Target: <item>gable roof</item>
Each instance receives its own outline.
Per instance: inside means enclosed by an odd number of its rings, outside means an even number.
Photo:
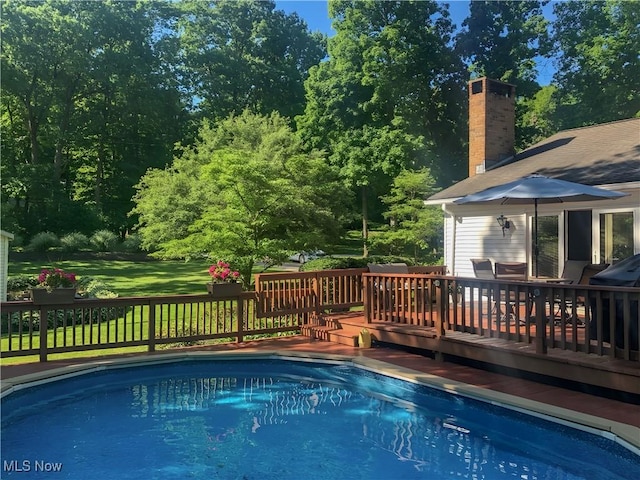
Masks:
[[[625,120],[561,131],[521,152],[494,168],[483,173],[467,178],[428,198],[429,204],[441,200],[457,198],[521,178],[534,173],[538,173],[546,176],[593,186],[640,181],[640,118]]]

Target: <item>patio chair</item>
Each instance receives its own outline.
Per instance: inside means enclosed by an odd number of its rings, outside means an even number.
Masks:
[[[528,276],[527,267],[527,263],[523,262],[495,262],[495,279],[508,279],[520,281],[526,281]]]
[[[551,279],[547,281],[550,283],[566,283],[570,284],[579,282],[583,272],[585,266],[586,266],[590,263],[587,261],[575,260],[567,260],[564,265],[562,273],[558,279]]]
[[[495,280],[495,276],[492,263],[490,259],[476,259],[470,259],[473,267],[475,277],[479,279],[488,280]],[[482,288],[480,292],[481,296],[486,298],[493,303],[491,311],[491,314],[496,314],[499,309],[496,301],[494,301],[491,289]]]
[[[585,325],[584,321],[577,316],[577,307],[586,307],[586,299],[584,295],[577,295],[576,300],[575,309],[572,299],[564,299],[565,324],[570,324],[574,317],[573,312],[576,312],[575,318],[577,326],[584,327]],[[577,281],[569,280],[569,278],[563,279],[568,280],[561,283],[581,285],[588,285],[591,277],[607,268],[610,264],[597,264],[585,263],[582,268],[580,275]],[[554,317],[554,323],[559,326],[562,322],[562,317],[563,301],[558,295],[553,299],[556,306]],[[565,272],[563,270],[563,278]]]
[[[481,279],[494,280],[498,279],[521,280],[525,281],[527,278],[527,263],[516,263],[496,262],[496,273],[494,273],[491,260],[489,259],[471,259],[476,278]],[[491,313],[496,314],[500,310],[500,318],[503,322],[508,319],[514,322],[519,318],[516,306],[520,303],[526,303],[528,299],[525,292],[519,292],[509,291],[508,298],[501,298],[498,292],[498,298],[493,298],[494,294],[494,289],[481,289],[481,295],[490,299],[493,303]],[[499,302],[504,302],[505,308],[508,303],[508,314],[497,306]],[[502,277],[498,275],[499,271]],[[519,323],[525,323],[523,320]]]
[[[496,278],[493,269],[492,263],[490,259],[471,259],[475,276],[479,279],[489,279],[493,280]]]

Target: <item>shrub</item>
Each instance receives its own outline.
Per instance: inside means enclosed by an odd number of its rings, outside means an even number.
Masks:
[[[59,246],[60,242],[59,238],[54,233],[50,232],[41,232],[33,236],[27,247],[27,250],[37,252],[45,252],[50,249]]]
[[[118,294],[113,291],[111,286],[100,280],[90,277],[81,277],[77,283],[77,288],[84,298],[95,298],[104,299],[117,298]]]
[[[31,275],[18,275],[20,276],[9,277],[7,280],[7,292],[20,292],[28,290],[29,288],[37,286],[39,282],[37,276]]]
[[[360,268],[366,268],[369,263],[405,263],[408,265],[413,265],[412,260],[404,257],[384,256],[376,256],[378,255],[365,258],[359,257],[325,257],[309,261],[304,264],[300,267],[300,271],[326,270],[337,269]]]
[[[99,252],[106,252],[114,250],[119,240],[117,235],[112,232],[108,230],[98,230],[91,236],[90,241],[91,245]]]
[[[61,238],[60,241],[63,250],[69,252],[76,252],[81,250],[85,248],[89,245],[89,240],[87,236],[79,232],[74,232],[66,235]]]
[[[123,242],[121,246],[123,251],[133,253],[142,251],[141,244],[142,246],[142,240],[139,234],[135,233],[127,236]]]

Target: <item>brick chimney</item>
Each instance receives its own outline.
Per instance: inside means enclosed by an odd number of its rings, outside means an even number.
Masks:
[[[468,85],[469,95],[469,177],[483,173],[491,168],[504,159],[514,155],[515,137],[515,86],[484,77],[470,81]]]

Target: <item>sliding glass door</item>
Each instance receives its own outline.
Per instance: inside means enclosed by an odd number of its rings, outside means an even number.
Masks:
[[[633,219],[633,212],[618,212],[616,213],[602,213],[599,215],[600,233],[600,262],[613,264],[634,254]]]

